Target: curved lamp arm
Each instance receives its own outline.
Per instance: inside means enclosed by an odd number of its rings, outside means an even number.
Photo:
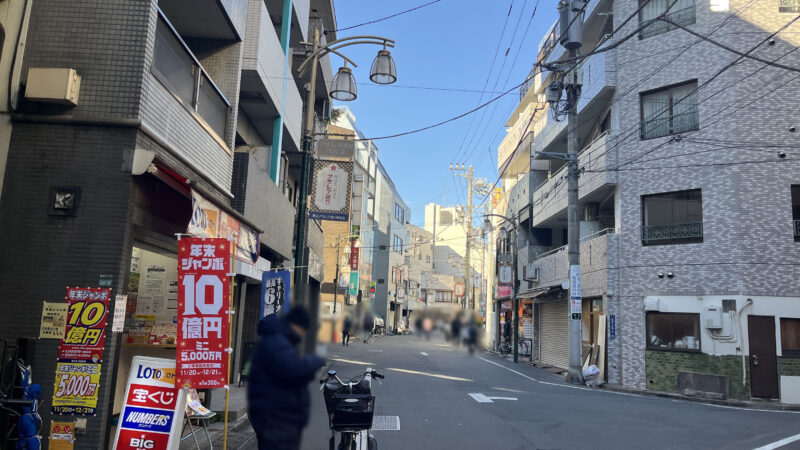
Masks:
[[[330,42],[323,46],[319,47],[316,51],[309,55],[305,59],[298,68],[298,73],[301,77],[308,68],[308,65],[316,58],[322,57],[329,53],[333,53],[343,58],[346,62],[351,64],[355,67],[358,67],[354,62],[339,52],[337,50],[351,45],[366,44],[382,45],[384,48],[389,47],[394,48],[395,41],[384,37],[367,35],[361,35],[357,36],[353,36],[340,39]]]

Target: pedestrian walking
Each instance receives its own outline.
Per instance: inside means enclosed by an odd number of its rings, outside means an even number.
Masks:
[[[260,340],[254,353],[248,380],[248,391],[249,419],[256,433],[259,450],[296,450],[300,448],[302,431],[308,423],[310,412],[310,394],[307,386],[315,377],[316,372],[324,365],[324,361],[316,355],[300,356],[295,347],[302,341],[310,325],[310,319],[306,309],[294,305],[286,315],[280,316],[274,314],[261,319],[258,328]]]
[[[457,315],[451,323],[451,334],[453,341],[456,345],[460,345],[461,335],[461,324],[460,317]]]
[[[344,318],[342,332],[342,338],[343,346],[349,345],[350,334],[353,326],[352,320],[349,315]]]
[[[364,342],[365,344],[369,343],[369,340],[373,332],[375,325],[375,319],[371,312],[367,311],[365,315],[363,324],[364,328]]]

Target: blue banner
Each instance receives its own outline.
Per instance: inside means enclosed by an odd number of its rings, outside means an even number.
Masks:
[[[261,317],[276,313],[285,307],[288,311],[290,304],[291,276],[290,270],[283,270],[279,271],[267,271],[263,272],[262,280],[261,303]]]
[[[174,412],[171,410],[163,410],[126,406],[124,410],[125,417],[122,420],[121,427],[136,430],[144,430],[169,433],[171,429]]]
[[[616,338],[616,319],[615,314],[611,314],[609,317],[609,336],[610,340],[612,340]]]

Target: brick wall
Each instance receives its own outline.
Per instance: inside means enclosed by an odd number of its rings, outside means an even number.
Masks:
[[[699,353],[659,351],[649,351],[645,351],[646,359],[646,385],[648,390],[667,392],[678,392],[678,372],[686,372],[715,375],[720,375],[728,377],[730,398],[742,400],[750,400],[749,363],[745,364],[746,377],[744,386],[742,382],[742,365],[741,356],[730,355],[726,356],[718,356]]]
[[[779,371],[780,376],[800,376],[800,358],[784,357],[778,357]]]
[[[621,221],[618,325],[622,353],[621,382],[628,386],[643,388],[646,382],[643,296],[648,295],[692,295],[725,294],[785,296],[796,294],[800,270],[797,261],[798,244],[792,240],[790,185],[800,179],[800,167],[793,158],[779,160],[774,149],[765,149],[763,144],[747,143],[788,144],[795,139],[787,130],[796,119],[782,112],[796,109],[800,80],[784,71],[747,59],[712,80],[715,74],[738,57],[677,29],[643,41],[635,37],[617,48],[618,86],[613,105],[614,150],[620,162],[638,160],[619,172],[619,196]],[[703,244],[641,246],[641,195],[695,188],[702,188],[704,233]],[[668,137],[640,141],[638,126],[640,118],[639,92],[693,79],[700,85],[707,83],[700,91],[700,130],[689,134],[681,142],[670,142]],[[730,13],[711,13],[708,2],[697,2],[697,24],[690,26],[698,33],[711,35],[745,52],[795,16],[778,13],[775,2],[730,1]],[[775,46],[762,46],[754,54],[767,59],[776,59],[797,45],[798,23],[777,37]],[[633,0],[624,0],[615,4],[617,11],[635,11],[638,4]],[[638,24],[635,18],[619,32],[621,36],[633,31]],[[660,271],[673,271],[676,277],[660,279],[655,275]],[[616,27],[627,17],[628,13],[614,15]],[[701,143],[698,139],[724,140],[716,144]]]

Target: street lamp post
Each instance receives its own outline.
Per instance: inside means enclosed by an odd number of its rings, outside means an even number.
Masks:
[[[370,72],[370,80],[379,84],[391,84],[397,80],[395,64],[387,47],[394,48],[394,40],[376,36],[360,35],[339,39],[320,46],[320,27],[314,27],[314,39],[311,44],[311,52],[298,68],[298,73],[301,77],[307,70],[311,70],[309,87],[307,93],[304,127],[299,199],[296,227],[294,280],[295,284],[295,298],[300,299],[308,277],[308,263],[305,253],[307,241],[307,202],[313,142],[314,108],[318,59],[330,53],[336,54],[345,60],[345,64],[338,71],[332,83],[330,96],[337,100],[350,101],[357,97],[355,79],[347,64],[357,67],[355,63],[338,51],[346,46],[365,44],[379,45],[383,47],[374,60]]]
[[[484,218],[483,229],[488,233],[492,231],[493,227],[488,217],[497,217],[512,225],[514,230],[513,242],[511,247],[512,253],[512,288],[511,295],[513,302],[513,319],[514,323],[513,330],[513,355],[514,363],[518,363],[519,356],[518,352],[519,344],[519,300],[517,297],[519,279],[517,275],[517,264],[518,218],[513,216],[510,218],[497,214],[484,214]],[[501,228],[501,232],[505,229]]]

